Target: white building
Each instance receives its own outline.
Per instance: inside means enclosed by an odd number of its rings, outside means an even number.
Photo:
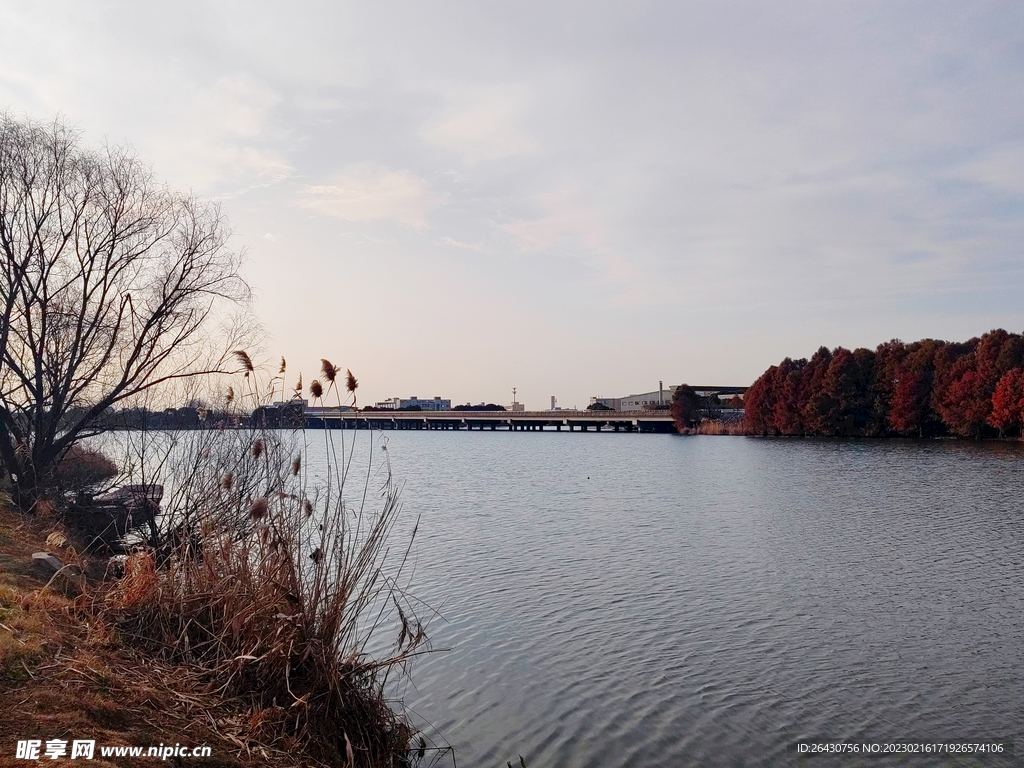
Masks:
[[[440,411],[446,411],[451,409],[451,403],[450,399],[443,399],[439,396],[435,396],[432,400],[420,400],[415,395],[408,399],[401,399],[399,408],[406,409],[417,407],[421,410]]]
[[[421,400],[415,396],[408,398],[403,398],[395,397],[376,403],[374,407],[381,410],[393,410],[408,409],[416,407],[425,411],[446,411],[451,409],[451,403],[450,399],[443,399],[439,396],[435,396],[433,399],[425,400]]]
[[[675,385],[650,392],[629,395],[625,397],[591,397],[590,404],[600,404],[617,411],[643,410],[662,405],[668,405],[671,401],[673,393],[679,385]]]
[[[621,411],[643,410],[669,405],[676,390],[681,385],[673,385],[666,387],[660,387],[659,390],[616,398],[610,397],[591,397],[590,401],[591,405],[598,403],[614,410]],[[693,388],[700,397],[716,395],[721,402],[725,403],[735,395],[745,393],[746,387],[711,387],[697,386]]]
[[[629,411],[634,410],[641,410],[652,407],[662,405],[668,405],[671,401],[674,392],[678,385],[649,392],[629,395],[620,399],[620,406],[617,410]]]

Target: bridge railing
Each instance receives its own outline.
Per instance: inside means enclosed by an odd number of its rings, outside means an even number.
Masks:
[[[343,411],[306,413],[307,418],[320,418],[354,420],[382,420],[405,419],[444,420],[477,420],[500,421],[523,419],[558,421],[573,420],[602,421],[620,421],[641,419],[646,420],[671,421],[672,417],[669,411],[638,410],[624,411],[567,411],[463,411],[449,410],[447,411]]]

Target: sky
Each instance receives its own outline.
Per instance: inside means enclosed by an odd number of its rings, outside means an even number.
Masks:
[[[747,385],[784,357],[805,357],[824,346],[871,347],[893,338],[965,340],[996,327],[1024,331],[1024,4],[1018,2],[729,1],[675,2],[278,2],[207,0],[169,4],[126,2],[5,3],[0,8],[0,108],[40,119],[61,115],[91,143],[130,143],[169,184],[218,201],[231,222],[267,337],[262,358],[288,361],[288,378],[313,379],[324,357],[358,376],[360,405],[395,396],[509,404],[513,386],[528,408],[586,406],[592,396],[621,396],[672,384]]]

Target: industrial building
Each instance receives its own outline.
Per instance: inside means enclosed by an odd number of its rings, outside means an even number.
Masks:
[[[665,387],[659,382],[659,389],[654,391],[630,395],[623,397],[591,397],[590,402],[591,406],[597,404],[616,411],[624,411],[647,410],[669,405],[673,395],[679,384]],[[737,394],[741,395],[746,392],[747,387],[711,386],[702,386],[692,385],[697,394],[703,397],[717,396],[721,400],[727,400]]]

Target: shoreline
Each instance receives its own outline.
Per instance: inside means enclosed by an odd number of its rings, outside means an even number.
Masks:
[[[80,554],[83,543],[67,531],[52,513],[25,515],[0,502],[0,721],[15,724],[0,739],[0,765],[15,760],[19,741],[37,740],[41,759],[47,761],[46,741],[63,740],[69,757],[74,740],[95,741],[92,766],[137,766],[139,758],[128,751],[140,747],[145,758],[149,749],[178,749],[179,763],[198,759],[183,751],[198,747],[210,750],[197,764],[219,768],[249,768],[272,765],[295,766],[318,764],[310,755],[272,748],[257,739],[263,712],[211,691],[187,665],[168,663],[134,646],[100,615],[99,604],[109,583],[107,558]],[[81,581],[65,579],[32,553],[49,552],[65,564],[81,564]],[[113,754],[100,754],[104,747]]]

